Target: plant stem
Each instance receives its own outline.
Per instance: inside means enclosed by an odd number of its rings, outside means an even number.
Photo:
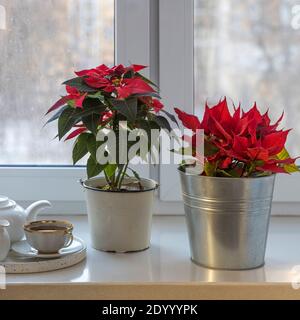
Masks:
[[[122,171],[124,167],[124,165],[123,165],[118,169],[118,173],[116,179],[116,185],[118,188],[120,178],[122,173]]]
[[[243,177],[246,169],[246,165],[244,162],[243,165],[242,171],[240,177]]]
[[[104,171],[105,179],[108,185],[111,187],[111,182],[105,171],[104,169]]]
[[[124,178],[126,172],[128,167],[128,163],[123,167],[123,171],[120,177],[119,182],[117,187],[119,188],[117,189],[120,189]]]

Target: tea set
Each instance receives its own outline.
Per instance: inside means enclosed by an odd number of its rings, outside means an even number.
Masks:
[[[82,249],[83,241],[78,238],[73,236],[73,226],[69,221],[55,220],[37,220],[37,216],[40,211],[52,205],[49,201],[43,200],[35,202],[25,209],[9,198],[4,196],[0,196],[0,262],[5,260],[11,250],[15,255],[20,257],[48,259],[57,258],[76,252]]]

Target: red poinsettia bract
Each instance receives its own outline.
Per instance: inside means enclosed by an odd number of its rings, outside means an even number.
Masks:
[[[110,68],[103,64],[92,69],[75,72],[76,76],[84,77],[84,82],[88,85],[93,88],[100,89],[109,93],[115,92],[118,99],[123,99],[133,94],[141,94],[145,93],[154,92],[153,88],[148,84],[141,78],[137,76],[135,77],[124,77],[125,74],[129,74],[131,72],[135,73],[145,68],[147,66],[137,65],[132,65],[128,67],[125,67],[121,64]]]
[[[125,99],[132,96],[132,95],[141,96],[141,100],[145,94],[155,94],[156,92],[153,88],[138,72],[147,66],[133,64],[128,67],[126,67],[121,64],[110,68],[103,64],[95,68],[82,70],[74,73],[82,79],[87,86],[96,92],[100,91],[113,98],[120,99]],[[71,85],[66,85],[66,89],[67,95],[60,98],[47,112],[47,114],[57,109],[67,103],[68,101],[73,100],[75,107],[82,107],[84,99],[87,97],[88,93],[85,89],[79,90]],[[156,112],[158,112],[165,106],[158,100],[147,96],[148,99],[146,104]]]
[[[48,114],[56,110],[55,115],[50,118],[48,123],[58,119],[60,128],[59,133],[59,140],[67,133],[65,140],[72,139],[79,136],[83,133],[90,132],[96,133],[97,129],[112,125],[121,120],[126,119],[133,122],[131,127],[140,127],[139,120],[143,117],[149,116],[155,121],[159,121],[155,114],[160,112],[165,106],[159,101],[160,98],[156,87],[151,81],[140,74],[139,71],[143,70],[146,66],[134,64],[126,67],[121,64],[111,67],[103,64],[91,69],[86,69],[75,72],[77,77],[64,82],[66,91],[66,95],[62,96],[47,112]]]
[[[279,124],[282,119],[283,115],[272,125],[268,113],[261,114],[258,109],[256,103],[249,111],[245,112],[240,107],[234,108],[234,112],[230,113],[227,102],[225,98],[216,105],[211,108],[206,104],[203,118],[201,122],[195,115],[188,114],[175,107],[175,111],[184,126],[194,132],[198,129],[204,129],[205,142],[204,155],[205,159],[204,174],[216,176],[230,176],[234,177],[247,176],[259,176],[274,173],[286,173],[298,171],[298,167],[295,164],[295,159],[291,158],[285,148],[286,139],[290,130],[284,130],[278,129]]]

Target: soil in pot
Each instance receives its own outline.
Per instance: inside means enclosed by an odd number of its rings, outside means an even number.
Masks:
[[[120,189],[116,190],[119,192],[137,191],[145,190],[144,189],[144,188],[141,183],[141,182],[137,180],[138,181],[130,181],[126,183],[123,184]],[[97,189],[105,191],[106,190],[111,190],[109,185],[107,184],[103,186],[100,186],[102,185],[96,187]]]

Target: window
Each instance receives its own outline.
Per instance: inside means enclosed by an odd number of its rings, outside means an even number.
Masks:
[[[57,100],[59,93],[59,83],[73,75],[73,70],[105,63],[109,64],[118,63],[128,64],[131,60],[138,64],[150,65],[150,0],[42,0],[0,0],[0,89],[1,116],[0,133],[0,194],[5,194],[24,206],[37,199],[49,199],[54,206],[49,212],[54,214],[85,213],[84,195],[77,180],[85,177],[85,168],[72,166],[71,153],[72,142],[67,145],[61,142],[51,140],[56,133],[55,127],[43,127],[43,116],[48,107]],[[147,177],[150,169],[143,167],[139,171]]]
[[[0,102],[1,106],[0,147],[0,164],[27,164],[31,165],[66,164],[71,164],[71,154],[72,142],[64,144],[53,138],[56,134],[55,124],[42,128],[43,115],[46,109],[59,98],[59,88],[64,93],[64,87],[59,85],[65,80],[74,76],[72,71],[97,65],[101,63],[114,64],[114,0],[22,0],[7,0],[1,1],[0,26]]]
[[[300,31],[294,23],[295,15],[294,11],[299,1],[282,0],[260,1],[194,0],[194,46],[195,112],[200,113],[207,97],[213,102],[225,95],[233,99],[237,104],[240,100],[243,107],[251,107],[255,100],[262,110],[270,109],[270,114],[275,121],[285,109],[285,114],[283,127],[294,129],[287,144],[292,155],[300,155],[300,149],[299,142],[300,138],[300,101],[299,78]]]
[[[253,1],[203,0],[162,0],[160,4],[160,85],[163,96],[166,95],[168,106],[180,106],[188,112],[201,115],[207,97],[212,104],[221,97],[225,95],[245,106],[251,106],[255,99],[260,107],[270,108],[270,113],[276,120],[285,109],[285,121],[282,125],[287,128],[294,127],[293,133],[289,143],[289,149],[292,155],[300,155],[300,147],[298,143],[300,136],[300,92],[298,86],[299,81],[300,25],[300,7],[298,1],[288,0]],[[280,204],[273,210],[281,214],[287,212],[299,215],[299,205],[295,204],[300,201],[297,191],[300,187],[300,180],[298,175],[278,175],[274,196],[274,200]],[[179,178],[175,167],[167,167],[160,171],[160,198],[165,201],[177,201],[181,199]],[[291,211],[284,204],[284,212],[281,205],[287,201],[290,205]]]
[[[174,105],[183,108],[186,112],[200,114],[207,97],[213,102],[221,96],[225,95],[248,106],[255,100],[262,107],[269,108],[275,119],[285,108],[286,115],[285,127],[294,127],[293,138],[288,142],[292,155],[300,154],[299,140],[300,98],[298,79],[300,44],[300,3],[295,0],[246,1],[212,0],[109,0],[1,0],[0,5],[0,94],[1,111],[0,138],[0,192],[26,204],[30,201],[46,197],[55,204],[54,213],[80,213],[84,212],[83,194],[77,180],[85,176],[85,168],[65,166],[71,164],[71,143],[66,146],[63,142],[51,141],[56,132],[53,126],[42,128],[43,113],[58,97],[59,83],[72,75],[73,70],[104,63],[128,63],[133,62],[150,66],[147,76],[159,84],[166,108],[173,112]],[[140,174],[158,179],[161,187],[156,212],[169,213],[182,213],[179,176],[175,166],[163,165],[155,168],[141,167]],[[300,178],[296,175],[276,177],[275,201],[300,204],[297,192],[300,187]],[[300,205],[298,204],[288,213],[299,213]],[[13,164],[20,167],[6,167]]]

